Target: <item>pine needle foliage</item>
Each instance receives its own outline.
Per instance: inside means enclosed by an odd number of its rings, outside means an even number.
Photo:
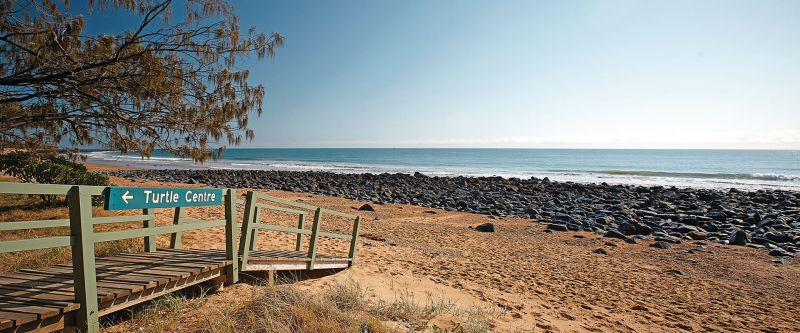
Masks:
[[[38,151],[54,151],[60,146],[80,147],[90,146],[127,152],[137,152],[149,158],[156,148],[200,162],[219,156],[224,148],[255,137],[248,125],[251,114],[261,115],[265,91],[263,85],[249,83],[249,70],[237,68],[237,61],[274,57],[276,49],[283,45],[284,39],[279,33],[260,33],[254,28],[242,32],[232,5],[225,0],[185,0],[179,4],[172,0],[90,0],[82,13],[74,13],[69,0],[0,0],[0,119],[0,142],[4,147],[25,148]],[[135,17],[138,23],[124,31],[95,34],[87,33],[86,18],[98,11]]]

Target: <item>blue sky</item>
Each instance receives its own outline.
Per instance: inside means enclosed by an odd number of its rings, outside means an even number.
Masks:
[[[234,1],[242,26],[283,33],[287,42],[274,59],[247,63],[253,83],[263,83],[267,89],[264,115],[251,122],[257,138],[247,147],[553,147],[614,148],[779,148],[800,149],[800,18],[800,1],[356,1]]]

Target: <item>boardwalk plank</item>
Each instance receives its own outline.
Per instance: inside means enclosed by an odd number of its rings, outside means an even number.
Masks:
[[[33,321],[38,320],[38,316],[34,314],[11,312],[0,310],[0,322],[7,320],[12,320],[12,326],[18,326]]]
[[[98,300],[101,305],[101,311],[114,311],[135,303],[143,297],[162,291],[176,290],[194,284],[210,274],[217,274],[232,262],[226,260],[225,250],[213,249],[209,250],[187,249],[159,249],[155,252],[139,253],[126,253],[110,257],[97,258],[96,263],[98,294]],[[0,274],[0,330],[17,327],[21,325],[35,325],[37,321],[50,320],[57,316],[64,318],[81,306],[75,302],[73,274],[71,263],[33,269],[24,269],[14,272]],[[251,262],[268,264],[307,263],[309,259],[304,251],[261,250],[251,252]],[[316,263],[348,263],[349,259],[344,257],[317,255]]]
[[[0,310],[4,311],[15,312],[20,312],[24,313],[35,314],[40,318],[37,319],[42,319],[58,315],[63,313],[63,308],[55,306],[42,306],[32,305],[28,304],[23,301],[8,301],[6,302],[0,303]]]

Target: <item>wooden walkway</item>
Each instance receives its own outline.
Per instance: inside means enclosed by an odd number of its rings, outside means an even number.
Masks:
[[[165,249],[159,249],[155,252],[122,254],[115,256],[97,258],[97,299],[101,316],[117,311],[177,290],[206,281],[226,281],[226,267],[232,262],[225,260],[225,250]],[[0,332],[35,331],[54,331],[73,326],[75,322],[74,313],[81,305],[75,302],[72,264],[64,264],[51,267],[35,269],[25,269],[12,273],[0,274]],[[253,251],[248,270],[294,270],[307,268],[308,260],[306,253],[295,251]],[[349,267],[350,258],[318,255],[316,269],[332,269]]]
[[[144,209],[140,215],[106,217],[92,217],[91,199],[107,189],[97,187],[0,183],[0,194],[31,194],[70,195],[70,218],[61,220],[0,222],[0,232],[70,226],[71,235],[0,241],[0,253],[15,252],[67,246],[72,246],[72,263],[0,274],[0,332],[40,332],[65,331],[99,332],[99,317],[183,288],[205,282],[228,284],[239,282],[239,272],[256,271],[342,269],[354,265],[360,217],[309,205],[248,192],[245,201],[238,200],[234,190],[225,190],[225,220],[196,220],[183,218],[182,207],[176,207],[172,225],[156,226],[153,209]],[[181,236],[184,231],[225,226],[225,249],[181,249]],[[120,254],[107,257],[94,257],[94,243],[142,237],[145,252]],[[292,233],[296,235],[296,244],[292,250],[255,250],[260,231]],[[332,256],[316,253],[322,238],[336,238],[350,241],[347,256]],[[326,232],[321,229],[323,215],[331,215],[350,220],[354,226],[349,234]],[[259,215],[264,209],[297,216],[297,228],[260,222]],[[93,225],[140,221],[144,227],[130,230],[98,232],[93,230]],[[171,234],[170,248],[155,248],[155,235]],[[236,221],[236,206],[245,206],[241,224]],[[305,228],[306,217],[313,215],[313,222],[310,229]],[[304,251],[304,237],[308,237],[308,243]]]

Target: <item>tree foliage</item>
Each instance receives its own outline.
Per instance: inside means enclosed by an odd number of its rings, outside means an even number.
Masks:
[[[283,44],[283,37],[277,33],[265,34],[252,29],[242,32],[232,6],[224,0],[186,0],[177,11],[173,0],[89,0],[87,16],[96,11],[133,15],[140,23],[121,33],[88,34],[84,14],[72,14],[70,1],[36,0],[24,1],[0,0],[0,119],[0,143],[7,146],[52,150],[60,145],[76,147],[91,145],[126,152],[138,152],[147,157],[157,148],[201,162],[218,156],[226,145],[239,145],[243,138],[251,141],[255,134],[248,127],[250,113],[261,114],[265,87],[248,83],[248,71],[235,66],[244,57],[273,57],[275,50]]]
[[[0,172],[16,178],[20,181],[26,183],[60,184],[79,185],[108,186],[110,182],[108,177],[104,175],[89,172],[85,166],[75,162],[62,155],[58,155],[40,156],[34,153],[19,151],[15,151],[0,155]],[[56,196],[50,195],[41,195],[42,200],[46,202],[56,202]]]

